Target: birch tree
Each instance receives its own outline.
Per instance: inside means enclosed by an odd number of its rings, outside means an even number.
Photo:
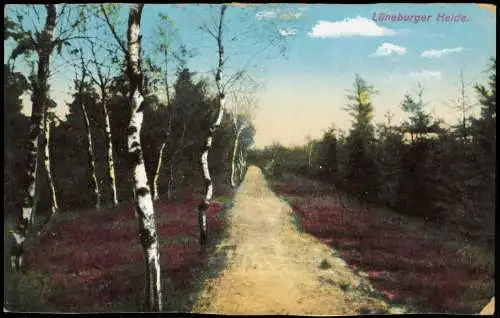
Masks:
[[[16,270],[22,269],[23,261],[23,255],[30,228],[33,222],[35,200],[39,146],[39,138],[44,127],[44,123],[47,107],[48,93],[50,87],[48,81],[50,75],[56,72],[51,70],[51,56],[55,50],[61,55],[63,48],[71,45],[71,41],[82,37],[74,33],[87,22],[78,15],[74,16],[72,8],[81,9],[81,5],[71,6],[64,4],[57,6],[53,4],[40,5],[14,6],[14,14],[18,21],[8,19],[10,24],[9,31],[4,38],[13,38],[17,43],[11,54],[9,61],[15,61],[20,55],[29,55],[34,52],[37,56],[37,63],[36,81],[33,81],[31,99],[32,105],[30,123],[28,166],[26,173],[25,190],[21,214],[16,227],[12,232],[13,239],[10,256],[12,267]],[[41,23],[43,15],[42,8],[45,12],[45,19],[42,30],[38,30],[34,17]],[[25,22],[25,17],[30,17],[32,26],[28,29]],[[55,29],[59,20],[58,30]]]
[[[252,21],[247,29],[242,32],[236,34],[226,27],[226,12],[228,7],[225,3],[217,7],[217,14],[208,19],[201,19],[201,24],[199,28],[202,32],[212,40],[215,45],[217,57],[217,62],[214,74],[218,107],[218,112],[209,130],[205,146],[201,155],[201,163],[203,175],[205,183],[205,197],[198,207],[198,218],[200,234],[200,245],[206,245],[208,234],[206,216],[206,211],[209,205],[213,195],[213,183],[211,179],[208,160],[209,152],[212,146],[214,134],[221,124],[225,109],[226,95],[231,89],[233,85],[239,82],[245,75],[247,70],[255,60],[255,58],[265,52],[268,52],[270,48],[279,48],[281,54],[284,54],[286,46],[284,45],[286,37],[295,32],[283,32],[286,31],[270,21],[258,21],[261,25],[254,24],[251,17],[247,17],[247,21]],[[226,46],[230,43],[234,44],[230,47],[232,51],[239,47],[240,49],[244,47],[240,42],[245,42],[246,45],[252,45],[244,48],[243,53],[246,51],[250,52],[246,62],[242,64],[231,72],[226,72],[227,57],[225,53]],[[262,47],[262,42],[267,42],[269,39],[269,45]],[[261,20],[260,17],[257,12],[256,19]],[[248,42],[247,39],[253,40],[253,43]],[[231,8],[235,11],[239,8]],[[270,30],[271,36],[267,34]],[[235,48],[234,43],[238,43]]]
[[[161,60],[163,65],[161,69],[163,76],[163,84],[165,91],[168,110],[168,121],[164,138],[161,143],[155,167],[152,185],[153,199],[158,201],[159,197],[158,182],[163,161],[164,151],[168,143],[169,152],[171,153],[169,163],[169,183],[167,193],[167,197],[170,198],[172,194],[173,172],[173,164],[174,158],[172,152],[174,152],[171,133],[173,116],[174,112],[172,108],[170,82],[170,71],[173,54],[172,53],[172,48],[174,40],[174,27],[171,19],[166,14],[161,13],[159,14],[160,24],[157,29],[157,35],[159,39],[155,46],[156,51],[162,56]]]
[[[23,256],[29,227],[32,225],[33,216],[35,188],[37,175],[39,137],[43,127],[45,113],[47,100],[50,57],[54,48],[54,34],[56,26],[56,4],[46,4],[45,9],[47,14],[44,28],[33,37],[32,32],[23,32],[16,36],[19,44],[12,53],[11,58],[14,59],[19,55],[34,49],[38,55],[38,62],[37,79],[33,86],[32,100],[32,109],[30,129],[28,167],[26,174],[24,199],[22,206],[22,212],[16,227],[12,232],[13,240],[10,253],[11,261],[11,266],[18,271],[23,265]]]
[[[168,168],[168,182],[167,197],[170,198],[178,183],[177,177],[184,174],[179,174],[183,169],[177,170],[178,166],[184,163],[191,162],[191,155],[194,151],[196,158],[200,148],[203,147],[204,139],[206,135],[205,128],[201,129],[199,127],[209,127],[210,120],[209,115],[214,108],[217,108],[215,102],[208,95],[207,89],[208,83],[203,79],[195,82],[193,76],[195,74],[188,69],[183,67],[183,63],[177,73],[177,78],[173,85],[173,97],[171,101],[169,109],[168,120],[172,120],[171,125],[171,130],[168,145],[169,150],[167,155],[165,164]],[[181,163],[180,156],[187,156],[187,160]],[[196,160],[195,166],[198,166],[200,160]]]
[[[241,147],[240,148],[238,159],[238,169],[237,167],[236,172],[238,175],[239,180],[240,184],[242,182],[246,171],[247,163],[247,155],[248,157],[247,150],[248,152],[247,148]]]
[[[230,95],[230,104],[231,106],[230,111],[232,115],[233,126],[235,134],[232,157],[230,182],[232,187],[235,188],[238,183],[236,179],[237,177],[240,182],[242,177],[241,173],[243,170],[241,165],[245,163],[244,156],[244,150],[239,148],[240,139],[242,134],[245,129],[250,127],[251,122],[253,118],[253,114],[256,108],[255,91],[256,87],[249,88],[242,87],[241,89],[232,91]]]
[[[107,175],[108,177],[112,203],[115,208],[118,204],[118,201],[116,185],[115,164],[114,163],[113,146],[110,121],[108,109],[108,94],[107,94],[111,80],[110,73],[110,67],[107,68],[107,74],[105,74],[104,69],[105,68],[104,63],[100,62],[97,56],[97,51],[96,44],[92,41],[88,41],[89,43],[91,55],[91,61],[94,66],[95,74],[89,71],[89,75],[93,83],[98,86],[101,97],[102,110],[104,117],[104,129],[106,138],[105,143],[106,141],[107,165]]]
[[[92,136],[91,127],[85,103],[84,88],[86,83],[87,73],[87,66],[85,65],[85,61],[83,57],[83,50],[80,49],[80,54],[81,64],[80,68],[81,74],[79,79],[78,76],[78,72],[76,72],[75,77],[75,85],[78,91],[77,95],[79,100],[78,102],[82,113],[86,131],[87,143],[87,148],[88,160],[87,160],[89,179],[89,183],[93,191],[95,208],[100,210],[101,204],[101,195],[99,187],[99,184],[97,180],[95,164],[95,154],[92,140]]]
[[[144,4],[132,4],[129,12],[127,34],[127,45],[124,44],[118,36],[114,27],[111,23],[107,23],[112,33],[125,55],[126,63],[126,73],[129,83],[128,105],[130,112],[130,119],[127,131],[128,152],[133,164],[133,171],[134,189],[136,204],[136,211],[139,223],[139,237],[145,254],[146,268],[146,281],[144,311],[162,311],[162,303],[159,251],[153,204],[141,147],[140,133],[142,125],[144,105],[143,78],[140,61],[141,47],[140,24]],[[107,18],[106,6],[101,5],[102,14]]]
[[[218,113],[215,121],[211,124],[204,148],[201,155],[201,160],[202,170],[205,181],[205,198],[198,208],[198,219],[200,234],[200,245],[206,245],[208,234],[206,212],[209,206],[213,193],[213,186],[210,174],[208,158],[209,151],[212,146],[214,134],[221,124],[225,108],[225,94],[223,84],[221,80],[225,62],[224,57],[223,32],[225,11],[227,10],[227,5],[221,5],[216,30],[212,30],[207,26],[204,30],[210,34],[217,44],[218,60],[215,76],[215,81],[217,89]]]
[[[55,127],[55,117],[53,112],[48,112],[45,117],[44,126],[45,137],[44,140],[44,166],[47,177],[48,183],[50,200],[51,212],[51,216],[57,213],[59,209],[58,204],[54,183],[51,170],[50,149],[50,142],[51,130],[54,125]]]
[[[50,146],[51,123],[55,120],[56,116],[54,110],[58,104],[47,95],[47,99],[45,109],[45,115],[43,121],[43,129],[41,133],[41,145],[37,160],[41,161],[44,165],[37,167],[37,175],[39,175],[41,171],[46,174],[47,180],[37,178],[35,188],[34,208],[32,214],[34,219],[40,199],[41,188],[40,185],[47,185],[49,192],[49,201],[51,212],[45,223],[47,223],[56,212],[57,214],[58,206],[55,189],[50,166],[50,153],[49,144]],[[37,77],[35,63],[29,56],[26,56],[26,62],[30,68],[30,74],[28,77],[29,85],[32,93],[36,85]]]

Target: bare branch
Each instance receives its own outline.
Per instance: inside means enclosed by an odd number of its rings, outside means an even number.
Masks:
[[[72,29],[70,28],[65,29],[65,27],[69,22],[69,15],[71,14],[65,15],[64,14],[65,10],[66,12],[67,4],[64,4],[56,21],[58,21],[59,25],[57,29],[63,31],[59,31],[59,35],[56,40],[66,34],[72,31]],[[61,21],[63,21],[61,17],[65,17],[65,23],[64,27],[63,26]]]
[[[35,14],[39,24],[40,22],[41,24],[41,20],[42,20],[38,9],[36,5],[31,5],[30,7],[32,8]],[[27,15],[29,16],[33,26],[35,32],[38,33],[39,33],[39,31],[36,26],[37,26],[37,22],[36,24],[28,13]]]
[[[69,4],[63,4],[62,8],[59,14],[58,16],[57,14],[56,21],[59,21],[60,17],[64,16],[64,13],[68,5]]]
[[[105,21],[109,28],[112,33],[113,36],[126,56],[128,54],[128,50],[126,49],[125,45],[121,40],[112,24],[111,23],[105,9],[103,4],[101,4],[100,7],[101,11],[103,14],[105,18]]]
[[[97,56],[94,43],[90,42],[90,46],[92,57],[92,63],[95,65],[98,81],[99,82],[95,81],[95,82],[100,88],[103,95],[102,97],[104,98],[105,90],[105,89],[109,82],[109,79],[106,79],[103,75],[102,71],[101,66],[105,66],[103,64],[98,62]],[[91,79],[94,79],[93,75]]]
[[[217,41],[217,37],[216,33],[207,26],[206,22],[203,22],[202,26],[199,27],[199,29],[205,32],[210,35],[214,39]]]
[[[64,61],[61,65],[55,66],[50,70],[49,77],[51,77],[55,75],[64,70],[67,70],[68,66],[69,67],[75,66],[78,61]]]

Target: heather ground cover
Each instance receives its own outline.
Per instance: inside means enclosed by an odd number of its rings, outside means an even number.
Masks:
[[[304,231],[313,235],[336,250],[351,268],[367,276],[377,292],[389,301],[410,306],[418,312],[467,313],[478,313],[494,293],[494,256],[458,237],[448,229],[407,217],[403,217],[385,209],[373,207],[350,201],[330,187],[315,181],[289,175],[280,180],[271,181],[272,188],[290,203],[296,215],[295,220],[298,227]]]
[[[9,275],[9,283],[5,283],[9,310],[34,311],[89,312],[116,311],[141,311],[144,281],[144,255],[137,236],[137,222],[132,204],[123,204],[116,208],[95,212],[62,215],[56,219],[48,231],[27,253],[26,258],[28,275]],[[194,301],[197,289],[202,282],[206,263],[211,246],[201,250],[198,243],[198,233],[196,207],[200,202],[198,198],[186,198],[173,201],[161,200],[155,204],[155,211],[158,222],[157,228],[160,241],[160,258],[166,297],[165,311],[188,311],[190,304]],[[230,197],[220,197],[212,203],[207,212],[209,229],[214,244],[223,232],[225,221],[223,215],[231,201]]]
[[[249,178],[238,191],[236,197],[221,197],[215,200],[208,211],[208,222],[212,235],[211,246],[202,250],[198,247],[196,209],[199,199],[187,196],[172,201],[162,200],[155,204],[159,236],[166,311],[240,313],[261,313],[316,314],[399,313],[406,312],[479,313],[494,293],[494,257],[456,235],[449,229],[416,219],[401,216],[389,210],[361,204],[350,199],[334,189],[319,182],[289,175],[280,180],[267,180],[274,192],[280,195],[289,205],[278,199],[265,182],[258,169],[252,168]],[[143,253],[137,238],[137,223],[132,205],[123,204],[114,209],[59,215],[49,230],[27,254],[28,275],[10,275],[5,285],[10,308],[23,311],[95,312],[114,311],[141,311],[144,281]],[[231,205],[231,218],[225,217]]]

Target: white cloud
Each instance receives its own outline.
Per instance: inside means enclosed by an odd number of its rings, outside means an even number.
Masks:
[[[383,43],[382,45],[377,48],[376,52],[371,55],[374,56],[378,56],[376,57],[384,56],[388,56],[392,54],[403,55],[407,52],[407,48],[393,44],[389,43]]]
[[[441,72],[437,71],[427,70],[423,70],[419,72],[412,72],[408,74],[410,77],[417,78],[430,78],[441,79]]]
[[[277,13],[273,11],[259,11],[261,12],[256,13],[256,19],[259,20],[269,19],[273,19],[277,17]]]
[[[292,36],[296,35],[297,31],[297,29],[288,28],[286,29],[280,29],[279,31],[280,35],[285,36]]]
[[[453,53],[458,53],[463,51],[465,49],[462,47],[457,47],[455,48],[450,48],[452,49],[447,48],[439,50],[437,50],[433,49],[422,52],[421,57],[435,58],[439,58],[446,55]]]
[[[333,38],[353,36],[375,37],[380,36],[392,36],[396,34],[395,30],[379,26],[372,20],[358,16],[355,18],[347,18],[342,21],[335,21],[335,22],[320,20],[313,26],[312,30],[309,34],[310,37],[317,38]]]

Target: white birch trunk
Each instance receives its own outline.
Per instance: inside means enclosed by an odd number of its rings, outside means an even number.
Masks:
[[[237,129],[235,140],[233,148],[232,160],[231,169],[231,185],[234,189],[241,180],[240,161],[238,155],[242,150],[238,149],[239,145],[239,141],[241,134],[245,128],[247,128],[248,124],[244,123]],[[240,178],[237,182],[236,178]],[[235,122],[235,127],[237,127],[237,125]]]
[[[155,171],[153,179],[153,200],[157,201],[159,199],[158,182],[162,164],[163,155],[164,149],[166,145],[166,142],[163,142],[159,151],[159,153]]]
[[[51,215],[57,214],[58,208],[57,198],[54,184],[51,171],[50,158],[50,140],[51,126],[53,122],[48,118],[48,114],[46,114],[45,119],[45,140],[44,163],[44,167],[46,172],[49,189],[50,200],[51,204]]]
[[[43,120],[46,111],[48,87],[47,80],[49,75],[50,57],[53,50],[53,40],[56,24],[56,19],[57,13],[55,4],[47,4],[45,7],[47,11],[46,21],[40,40],[37,44],[38,64],[37,77],[33,86],[31,123],[30,126],[28,164],[28,168],[26,173],[25,190],[21,213],[16,227],[12,232],[13,239],[10,252],[11,264],[14,270],[20,270],[23,266],[23,258],[28,232],[32,224],[34,204],[35,186],[37,177],[39,138],[44,125]]]
[[[246,169],[246,155],[244,151],[243,150],[240,152],[239,163],[239,182],[241,183],[243,180]]]
[[[139,61],[140,55],[140,44],[139,31],[142,12],[144,4],[134,4],[129,12],[128,31],[127,76],[129,77],[130,89],[129,101],[131,109],[131,116],[127,131],[128,149],[130,157],[133,161],[133,166],[134,190],[136,198],[136,207],[139,223],[139,237],[145,254],[146,270],[146,283],[144,311],[162,311],[162,304],[160,271],[160,263],[153,202],[148,184],[148,180],[143,158],[140,138],[140,134],[143,118],[143,104],[144,98],[142,94],[142,74]]]
[[[87,148],[88,156],[88,161],[87,163],[90,182],[93,190],[94,199],[95,207],[96,209],[100,209],[101,205],[101,198],[98,181],[97,181],[95,164],[94,153],[92,138],[90,123],[85,106],[83,100],[80,101],[80,106],[83,116],[86,129],[87,137],[87,142],[88,150]],[[84,76],[82,78],[81,88],[83,86]],[[80,87],[80,95],[82,94],[82,90]],[[82,98],[82,96],[79,97]]]
[[[225,96],[221,81],[224,62],[224,49],[222,41],[222,31],[224,15],[227,8],[226,4],[221,6],[221,7],[217,38],[216,37],[217,42],[219,59],[217,70],[215,77],[218,95],[219,105],[218,115],[216,121],[211,125],[204,149],[201,155],[201,162],[203,174],[205,181],[206,193],[203,201],[198,208],[198,221],[200,233],[200,245],[205,245],[207,241],[208,237],[206,210],[208,209],[213,193],[213,184],[210,175],[208,159],[209,151],[211,149],[215,131],[216,131],[222,122],[225,106]]]
[[[103,99],[102,101],[103,105],[103,109],[105,121],[105,130],[107,146],[107,170],[108,178],[110,183],[111,197],[113,206],[116,207],[118,204],[117,192],[116,187],[116,178],[115,173],[113,151],[113,147],[111,129],[109,115],[107,109],[106,98],[103,90]]]
[[[172,141],[171,134],[172,126],[173,112],[171,108],[169,111],[169,117],[167,130],[165,139],[162,143],[159,153],[157,163],[153,180],[153,198],[155,201],[159,200],[158,182],[162,164],[164,148],[166,147],[167,142],[169,142],[169,151],[171,152],[173,151],[172,146]],[[168,82],[168,77],[166,74],[165,79],[165,88],[166,90],[168,107],[172,107],[170,103],[170,96]],[[170,198],[171,194],[170,182],[169,187],[167,191],[167,197]],[[167,61],[167,51],[165,51],[165,57]],[[166,65],[166,73],[168,69],[168,65]]]
[[[240,132],[241,132],[239,129],[238,133],[237,133],[234,141],[232,158],[231,169],[231,185],[233,189],[236,187],[236,183],[237,183],[235,179],[236,178],[237,162],[238,147]]]

